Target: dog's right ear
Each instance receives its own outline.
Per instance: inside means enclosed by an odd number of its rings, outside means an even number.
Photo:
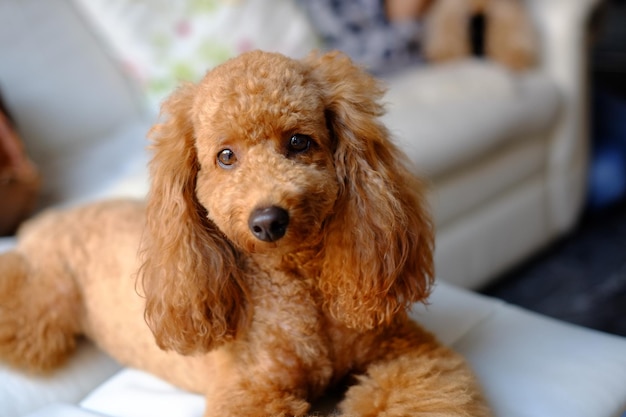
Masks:
[[[238,263],[236,251],[207,217],[206,209],[196,200],[195,191],[198,168],[193,125],[191,118],[196,86],[188,83],[177,90],[162,106],[161,113],[162,120],[150,130],[153,155],[150,165],[151,189],[148,196],[146,225],[142,245],[143,263],[139,277],[146,300],[144,316],[160,348],[186,354],[206,352],[235,337],[238,328],[247,319],[246,304],[246,292]]]
[[[407,310],[415,302],[427,300],[433,281],[433,228],[425,202],[423,185],[411,172],[407,159],[394,144],[388,131],[378,118],[384,113],[380,101],[383,90],[377,81],[363,69],[352,63],[348,57],[340,53],[331,52],[324,55],[312,54],[305,59],[325,101],[327,123],[335,142],[335,168],[340,188],[334,214],[327,224],[323,262],[318,284],[324,298],[325,306],[333,317],[350,328],[362,331],[390,323],[398,312]]]

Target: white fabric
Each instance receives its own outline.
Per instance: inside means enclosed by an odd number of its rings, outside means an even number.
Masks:
[[[65,403],[53,403],[28,415],[28,417],[109,417],[111,416],[106,416],[100,413],[93,412],[80,407]]]
[[[118,155],[121,149],[127,153],[132,152],[145,136],[145,132],[135,131],[135,137],[119,138],[124,130],[143,122],[144,118],[137,96],[128,81],[107,55],[71,3],[65,0],[51,0],[43,2],[32,0],[0,1],[0,86],[29,153],[41,171],[43,179],[42,204],[57,203],[84,191],[102,186],[103,176],[112,171],[122,159],[111,154],[115,148]],[[118,146],[109,148],[111,140],[117,139],[128,142],[125,149]],[[80,175],[74,170],[74,163],[83,163]],[[98,159],[97,152],[105,153]]]
[[[498,276],[511,266],[516,264],[547,244],[553,237],[549,230],[547,214],[545,208],[545,180],[540,173],[489,200],[489,205],[468,212],[450,224],[437,230],[435,260],[436,270],[450,282],[466,288],[478,288],[488,283],[492,277]]]
[[[79,403],[85,409],[116,417],[144,417],[175,416],[179,417],[192,416],[202,416],[205,406],[205,402],[202,396],[183,391],[147,373],[131,369],[123,369]]]
[[[560,416],[577,417],[617,417],[626,409],[626,338],[604,334],[557,321],[441,283],[432,298],[427,314],[421,308],[417,318],[467,358],[483,382],[486,394],[497,416],[516,417]],[[466,323],[473,319],[475,325],[470,328]]]
[[[470,293],[439,280],[436,284],[427,304],[415,304],[409,316],[427,329],[435,333],[442,343],[451,346],[470,332],[482,322],[492,315],[496,307],[504,303],[500,300],[473,295],[468,297]]]
[[[52,402],[62,402],[77,403],[96,387],[120,369],[120,365],[89,343],[82,343],[66,365],[57,371],[47,376],[39,376],[29,375],[19,371],[8,368],[0,363],[0,417],[17,417],[40,408]]]
[[[588,416],[619,416],[626,408],[626,339],[599,333],[569,325],[508,306],[497,309],[492,316],[464,338],[455,344],[456,348],[467,357],[480,377],[484,380],[486,393],[497,415],[510,417],[555,416],[583,417]]]
[[[541,64],[541,69],[557,86],[566,100],[556,124],[552,130],[550,146],[547,150],[547,183],[546,204],[550,217],[549,226],[551,234],[557,235],[568,231],[578,219],[586,194],[586,171],[588,155],[588,82],[589,22],[592,9],[600,4],[602,0],[525,0],[528,5],[539,28]]]
[[[503,70],[491,64],[478,61],[468,61],[448,68],[439,75],[437,67],[427,67],[406,74],[397,80],[389,80],[389,90],[386,97],[388,112],[383,118],[401,148],[406,152],[421,174],[434,179],[454,168],[473,162],[475,158],[516,140],[537,134],[549,128],[559,108],[560,98],[559,92],[553,82],[542,73],[532,72],[513,78],[503,74]],[[459,91],[446,97],[445,89],[437,101],[422,96],[421,91],[436,89],[431,83],[434,78],[439,85],[456,85]],[[474,86],[474,76],[485,83],[482,91]],[[467,91],[466,99],[458,99],[462,91]],[[490,89],[490,78],[495,86]]]
[[[545,137],[528,137],[521,141],[516,141],[501,147],[495,152],[490,152],[477,159],[462,170],[452,170],[445,175],[433,180],[430,202],[437,228],[445,227],[459,218],[465,218],[472,210],[480,210],[486,201],[490,201],[499,194],[518,187],[522,183],[530,177],[535,176],[542,172],[544,160],[546,141]]]
[[[0,237],[0,253],[7,251],[13,247],[15,245],[16,241],[15,237]]]
[[[55,190],[55,200],[60,199],[64,205],[68,205],[101,198],[123,196],[144,196],[147,189],[148,173],[147,168],[148,158],[146,134],[149,128],[149,123],[141,122],[137,123],[122,125],[120,129],[100,138],[98,142],[85,144],[85,147],[74,146],[71,152],[61,153],[49,161],[47,168],[47,185]],[[137,175],[141,175],[142,181],[129,190],[130,186],[122,185],[131,182]]]
[[[456,102],[480,102],[493,99],[502,100],[514,99],[517,94],[518,84],[517,77],[506,68],[486,60],[469,58],[464,60],[430,65],[421,67],[417,70],[413,68],[407,69],[386,79],[391,87],[394,98],[391,102],[395,104],[398,99],[395,94],[399,95],[418,107],[446,106]]]

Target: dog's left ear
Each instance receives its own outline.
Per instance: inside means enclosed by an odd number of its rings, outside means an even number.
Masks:
[[[334,216],[326,232],[325,252],[319,286],[325,297],[329,313],[349,327],[364,330],[389,322],[396,313],[407,308],[414,302],[424,300],[429,294],[433,279],[433,232],[430,218],[424,207],[423,185],[409,172],[407,159],[390,140],[388,131],[379,120],[384,111],[379,101],[384,91],[375,79],[338,52],[321,55],[313,54],[304,59],[304,63],[310,66],[313,78],[319,83],[325,101],[327,122],[335,141],[335,166],[340,186],[340,192]]]
[[[236,251],[208,218],[206,211],[196,197],[196,178],[199,170],[191,112],[197,87],[187,83],[171,95],[162,106],[163,119],[151,129],[153,157],[150,163],[151,186],[146,209],[146,225],[142,242],[143,264],[139,272],[139,283],[145,297],[145,318],[160,349],[173,350],[185,355],[204,353],[234,339],[238,331],[248,322],[247,291]]]

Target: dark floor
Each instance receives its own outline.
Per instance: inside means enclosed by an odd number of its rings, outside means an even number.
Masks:
[[[579,225],[572,234],[557,242],[523,265],[501,277],[496,283],[484,289],[484,293],[540,313],[584,326],[620,335],[626,336],[626,201],[622,201],[604,210],[584,215]]]
[[[595,177],[590,173],[589,201],[594,207],[606,202],[612,188],[608,184],[620,184],[615,178],[621,178],[621,198],[601,210],[587,211],[574,231],[513,271],[509,272],[482,292],[555,318],[626,337],[626,200],[624,189],[626,174],[626,27],[623,23],[626,18],[626,0],[606,0],[591,20],[593,40],[590,58],[592,103],[591,114],[592,167],[604,163],[604,169],[596,172],[610,172],[610,177]],[[611,166],[617,169],[606,171]]]

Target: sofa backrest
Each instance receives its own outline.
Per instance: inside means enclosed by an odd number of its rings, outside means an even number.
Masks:
[[[54,179],[70,175],[68,164],[80,154],[84,148],[102,141],[126,125],[134,123],[144,115],[139,94],[102,47],[72,2],[67,0],[12,0],[0,2],[0,89],[17,124],[19,132],[31,157],[40,169],[44,179],[43,200],[58,201],[63,185]]]

